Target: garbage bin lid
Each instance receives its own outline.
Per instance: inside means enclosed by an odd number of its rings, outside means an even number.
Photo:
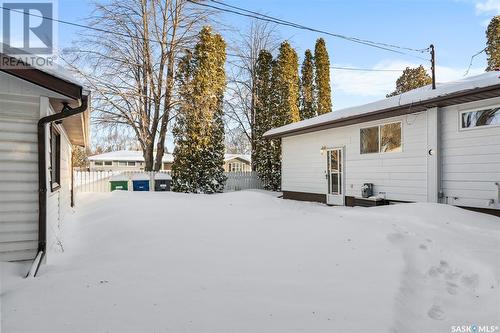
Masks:
[[[136,173],[138,174],[133,174],[131,178],[133,180],[149,180],[149,175],[142,173]]]
[[[110,180],[113,181],[128,181],[128,177],[126,175],[120,174],[116,174],[118,175],[114,175],[110,177]]]
[[[163,172],[159,172],[155,174],[155,178],[153,179],[158,180],[170,180],[172,179],[170,175],[167,173]]]

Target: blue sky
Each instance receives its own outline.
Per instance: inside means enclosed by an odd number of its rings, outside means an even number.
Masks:
[[[493,16],[500,13],[500,0],[423,0],[419,1],[403,0],[330,1],[326,0],[254,0],[250,1],[234,0],[226,0],[226,3],[238,6],[327,31],[370,40],[416,48],[426,48],[431,43],[435,43],[437,59],[437,82],[458,79],[463,76],[472,55],[483,48],[485,44],[485,30],[488,20]],[[388,52],[312,32],[285,27],[277,27],[281,38],[290,40],[301,58],[306,48],[313,48],[315,40],[319,37],[325,37],[332,65],[352,67],[387,69],[401,69],[408,65],[418,65],[425,61],[412,57]],[[367,102],[382,98],[394,88],[394,83],[399,73],[395,72],[359,72],[332,70],[333,106],[337,109]],[[92,6],[90,1],[65,0],[59,2],[59,18],[84,24],[84,19],[91,14]],[[59,47],[69,46],[72,40],[78,38],[78,29],[60,25],[59,30]],[[242,29],[248,26],[250,19],[229,14],[221,14],[218,20]],[[471,74],[482,72],[486,64],[484,54],[475,59]]]

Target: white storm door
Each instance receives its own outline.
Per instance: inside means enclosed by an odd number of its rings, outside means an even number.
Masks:
[[[327,204],[332,205],[344,205],[344,176],[343,178],[344,170],[344,152],[343,148],[336,148],[334,149],[327,150],[327,177],[328,185],[327,200]]]

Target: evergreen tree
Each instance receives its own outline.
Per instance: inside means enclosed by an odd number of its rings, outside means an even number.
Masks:
[[[219,103],[214,113],[212,123],[210,143],[207,154],[203,157],[206,165],[207,174],[209,181],[205,183],[205,187],[201,190],[205,193],[218,193],[223,192],[225,182],[227,178],[224,174],[224,163],[225,143],[224,122],[223,99],[223,94],[221,93],[218,98]],[[223,66],[221,71],[219,71],[220,75],[225,75]]]
[[[301,120],[307,119],[316,116],[314,96],[314,60],[311,52],[308,48],[305,52],[304,60],[302,64],[301,70],[300,93],[300,116]]]
[[[298,106],[299,98],[299,92],[298,57],[296,52],[286,40],[281,45],[279,49],[279,53],[273,67],[272,78],[272,94],[274,97],[274,103],[273,107],[275,111],[273,115],[273,127],[277,127],[301,120]]]
[[[486,31],[487,43],[486,50],[488,66],[487,65],[486,71],[493,71],[500,68],[500,16],[493,17],[488,26]]]
[[[396,90],[390,94],[386,95],[386,97],[396,96],[403,93],[432,83],[432,79],[426,71],[424,67],[421,65],[415,68],[406,67],[401,76],[397,79],[396,84]]]
[[[188,51],[179,63],[178,88],[181,99],[176,124],[173,131],[175,140],[174,159],[172,167],[172,190],[180,192],[209,193],[222,192],[225,179],[223,172],[224,154],[224,133],[222,104],[226,80],[224,67],[225,61],[225,43],[221,36],[213,33],[210,27],[204,27],[200,32],[198,42],[193,53]]]
[[[257,172],[265,188],[269,190],[271,163],[270,146],[269,141],[263,138],[263,134],[268,130],[272,128],[271,117],[272,119],[272,107],[271,103],[272,89],[271,85],[273,62],[272,55],[266,50],[259,51],[256,67],[255,94],[256,98],[255,105],[255,123],[254,127],[255,137],[255,150],[252,158]]]
[[[279,48],[279,53],[273,67],[272,76],[271,89],[272,93],[271,98],[271,106],[272,114],[270,119],[272,128],[283,126],[290,123],[300,121],[298,105],[299,97],[299,92],[298,57],[295,51],[288,42],[284,41]],[[281,190],[281,139],[273,139],[268,141],[268,148],[270,156],[270,167],[267,171],[269,174],[269,188],[273,190]]]
[[[173,152],[174,160],[172,166],[172,190],[179,192],[190,192],[192,188],[196,186],[196,180],[199,176],[195,174],[196,168],[195,166],[199,159],[191,149],[199,146],[199,136],[200,128],[195,128],[196,122],[196,111],[192,97],[194,92],[193,79],[194,64],[192,51],[187,50],[185,55],[181,59],[178,65],[177,77],[180,101],[175,125],[173,129],[173,133],[175,141],[175,147]]]
[[[318,115],[324,114],[332,111],[331,89],[330,82],[330,65],[329,56],[326,47],[325,41],[321,38],[316,41],[314,54],[315,70],[315,83],[317,104],[316,109]]]

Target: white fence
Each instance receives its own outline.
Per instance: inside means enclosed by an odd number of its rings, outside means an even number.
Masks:
[[[128,190],[131,191],[133,187],[131,181],[141,179],[150,181],[150,191],[154,191],[154,180],[156,174],[165,175],[170,174],[170,171],[151,172],[145,171],[76,171],[75,169],[74,174],[73,185],[76,192],[111,192],[111,180],[126,180],[128,183]],[[225,192],[242,190],[247,189],[263,189],[263,184],[259,179],[256,172],[225,172],[227,179],[224,190]]]

